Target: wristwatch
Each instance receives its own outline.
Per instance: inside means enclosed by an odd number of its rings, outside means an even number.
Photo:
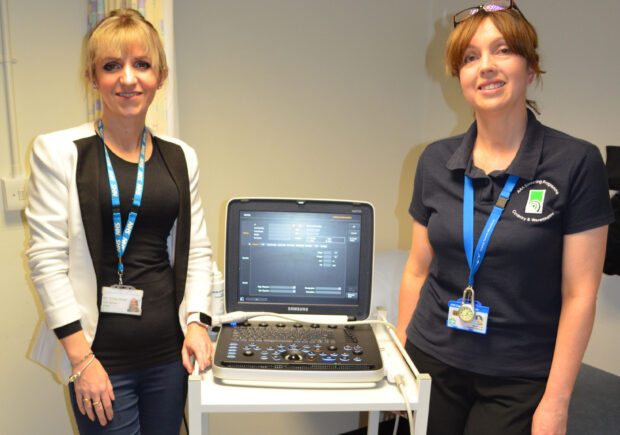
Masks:
[[[208,328],[211,324],[211,320],[210,316],[206,315],[205,313],[199,312],[196,312],[189,314],[187,318],[187,324],[194,323],[198,323],[206,328]]]

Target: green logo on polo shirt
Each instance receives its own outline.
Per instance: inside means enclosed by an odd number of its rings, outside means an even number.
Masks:
[[[529,213],[542,214],[543,210],[543,206],[545,194],[546,190],[530,190],[528,200],[525,207],[525,213]]]

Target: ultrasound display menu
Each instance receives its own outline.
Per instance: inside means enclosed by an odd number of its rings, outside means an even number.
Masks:
[[[273,303],[353,305],[358,303],[359,293],[359,274],[361,215],[348,214],[253,211],[240,211],[239,230],[238,300],[242,302]]]

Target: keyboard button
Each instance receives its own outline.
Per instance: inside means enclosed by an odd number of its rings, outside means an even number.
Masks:
[[[285,355],[285,359],[291,361],[299,361],[303,358],[298,354],[294,353],[290,354]]]

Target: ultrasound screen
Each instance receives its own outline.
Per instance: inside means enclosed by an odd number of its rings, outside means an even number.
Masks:
[[[227,208],[226,251],[226,311],[268,311],[282,313],[334,314],[363,318],[369,314],[372,267],[374,215],[371,204],[356,202],[320,200],[254,199],[236,199],[230,201]]]
[[[239,285],[238,296],[240,302],[263,302],[309,304],[358,304],[360,237],[361,216],[349,214],[310,213],[242,211],[240,218],[239,259]]]

